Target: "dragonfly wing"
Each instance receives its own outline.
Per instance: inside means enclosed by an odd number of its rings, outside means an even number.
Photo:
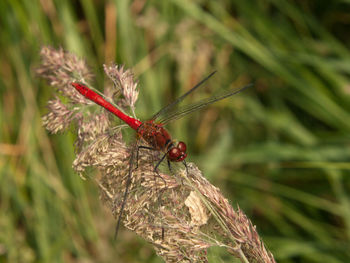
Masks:
[[[190,94],[203,84],[205,82],[217,72],[215,71],[214,71],[205,78],[202,80],[191,89],[187,92],[163,108],[158,112],[154,115],[152,116],[151,120],[154,120],[158,118],[168,112],[172,110],[177,105],[182,101]]]
[[[168,113],[164,118],[159,118],[158,117],[157,122],[164,124],[170,123],[169,122],[180,118],[192,112],[196,111],[205,107],[213,103],[231,96],[241,92],[246,89],[252,86],[253,86],[253,84],[249,84],[249,85],[244,86],[235,90],[226,92],[222,94],[217,95],[210,98],[204,99],[194,104],[185,106],[184,107],[176,108]]]
[[[138,144],[137,145],[137,141],[132,147],[129,161],[129,166],[127,178],[121,206],[119,212],[117,224],[115,230],[115,241],[117,238],[119,229],[122,219],[125,206],[129,192],[129,190],[132,180],[132,173],[134,169],[134,165],[136,157]]]

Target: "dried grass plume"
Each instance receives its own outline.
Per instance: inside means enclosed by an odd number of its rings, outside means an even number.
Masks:
[[[49,47],[43,47],[41,51],[42,62],[36,73],[47,80],[49,85],[55,88],[57,92],[54,98],[48,102],[48,112],[43,118],[44,125],[51,133],[65,132],[72,124],[77,133],[76,149],[77,155],[73,163],[73,169],[82,176],[87,168],[94,168],[100,171],[100,176],[95,179],[101,190],[101,199],[110,209],[114,216],[118,217],[129,172],[132,170],[131,185],[123,214],[123,225],[152,244],[158,255],[168,262],[207,262],[207,248],[214,246],[225,247],[229,253],[243,262],[275,262],[273,256],[265,247],[252,223],[240,209],[234,210],[222,193],[205,179],[199,169],[192,163],[188,163],[188,172],[180,165],[174,167],[173,174],[167,169],[161,169],[159,176],[153,172],[154,164],[159,159],[159,154],[144,149],[139,152],[138,165],[133,164],[130,159],[135,160],[135,145],[126,145],[121,130],[125,125],[120,125],[114,116],[81,95],[69,84],[73,82],[81,82],[92,87],[91,83],[93,75],[84,61],[71,53]],[[138,96],[137,85],[130,70],[125,70],[124,66],[113,65],[104,65],[105,74],[111,79],[110,85],[106,87],[104,96],[126,112],[131,112],[134,116],[134,106]],[[95,106],[94,115],[88,110]]]

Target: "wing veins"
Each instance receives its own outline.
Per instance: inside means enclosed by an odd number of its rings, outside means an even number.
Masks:
[[[155,120],[156,119],[164,113],[167,112],[171,111],[172,107],[173,108],[185,98],[195,90],[199,87],[217,72],[215,71],[214,71],[205,78],[202,80],[187,92],[163,108],[158,112],[154,115],[152,116],[151,120]]]
[[[167,117],[158,119],[159,122],[163,124],[169,123],[169,122],[180,118],[194,111],[196,111],[209,105],[218,101],[226,98],[241,92],[246,89],[252,86],[252,84],[251,84],[244,86],[233,91],[229,91],[225,93],[217,95],[213,97],[204,99],[194,104],[185,106],[186,107],[174,109],[173,111],[169,112],[169,114]]]

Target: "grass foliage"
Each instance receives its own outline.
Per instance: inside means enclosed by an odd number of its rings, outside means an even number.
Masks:
[[[136,106],[136,114],[141,119],[145,119],[214,70],[219,71],[206,87],[189,99],[189,103],[218,90],[234,88],[250,82],[254,82],[254,88],[169,125],[174,137],[189,143],[189,161],[195,161],[210,181],[222,188],[233,204],[238,204],[257,227],[258,232],[278,262],[350,262],[350,237],[349,173],[350,143],[350,103],[349,1],[287,1],[283,0],[245,1],[194,1],[176,0],[164,1],[126,0],[104,1],[83,0],[79,1],[58,0],[38,1],[11,0],[0,2],[0,123],[0,262],[114,262],[116,257],[122,262],[161,262],[149,246],[126,231],[114,243],[113,238],[114,219],[101,206],[98,199],[98,190],[92,181],[82,181],[71,168],[74,157],[74,134],[49,135],[42,126],[41,116],[46,113],[45,104],[54,91],[34,74],[39,62],[39,50],[42,45],[60,46],[85,58],[97,76],[96,87],[102,89],[104,80],[102,64],[111,61],[131,67],[140,81],[140,98]],[[231,262],[231,258],[218,249],[209,250],[211,262]]]

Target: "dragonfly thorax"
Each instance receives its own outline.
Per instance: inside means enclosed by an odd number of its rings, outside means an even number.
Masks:
[[[176,143],[172,140],[170,135],[166,129],[164,128],[162,124],[156,123],[152,120],[143,123],[137,130],[137,134],[145,140],[153,149],[158,150],[165,152],[168,160],[172,162],[179,162],[184,160],[187,156],[186,149],[187,148],[185,143],[180,141],[181,142]]]

